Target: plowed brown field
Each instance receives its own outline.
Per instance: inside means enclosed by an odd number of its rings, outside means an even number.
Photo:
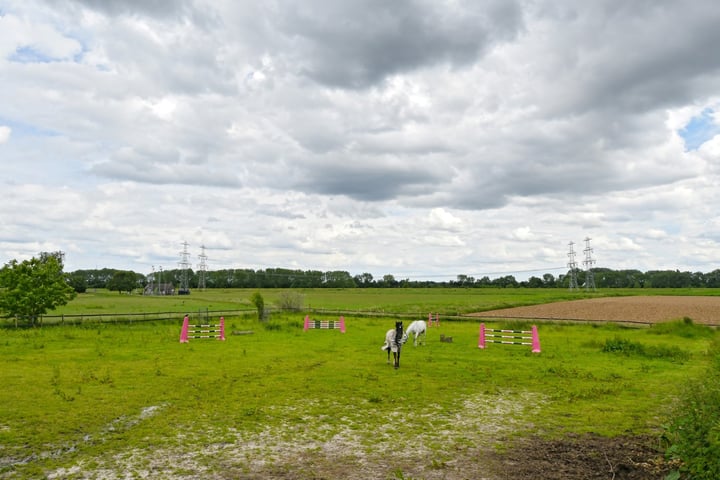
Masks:
[[[486,318],[518,318],[560,320],[607,321],[638,323],[656,323],[690,317],[695,323],[720,326],[720,296],[633,296],[631,297],[611,297],[570,301],[503,309],[478,313],[474,316]]]

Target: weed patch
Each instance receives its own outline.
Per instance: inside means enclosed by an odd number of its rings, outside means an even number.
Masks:
[[[666,429],[666,438],[669,442],[668,455],[683,462],[677,472],[695,480],[712,480],[720,478],[720,342],[715,341],[711,351],[713,361],[702,379],[689,381],[681,401],[674,410],[674,414],[670,423]]]
[[[648,345],[623,338],[616,337],[605,341],[601,351],[608,353],[620,354],[628,356],[636,356],[648,358],[661,359],[677,362],[686,362],[691,356],[689,352],[683,350],[676,346],[654,345]]]
[[[688,317],[684,317],[683,319],[669,322],[658,323],[651,326],[647,333],[654,335],[673,335],[689,339],[707,339],[711,338],[715,335],[715,331],[710,326],[695,324],[692,319]]]

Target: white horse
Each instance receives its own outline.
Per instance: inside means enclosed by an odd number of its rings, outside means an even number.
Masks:
[[[403,329],[402,322],[396,322],[395,328],[387,331],[384,344],[381,348],[381,350],[387,350],[388,354],[387,364],[390,364],[390,353],[393,352],[394,364],[394,368],[399,368],[401,347],[407,339],[407,336],[403,334]]]
[[[422,340],[422,344],[425,344],[425,341],[427,329],[427,323],[423,320],[417,320],[412,322],[406,331],[404,335],[404,339],[403,343],[407,341],[409,336],[412,334],[414,335],[414,346],[418,346],[418,339],[421,338]]]

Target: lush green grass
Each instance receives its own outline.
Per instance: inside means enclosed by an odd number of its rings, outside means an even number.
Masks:
[[[570,292],[566,289],[488,288],[456,288],[356,289],[296,289],[303,297],[305,307],[316,309],[336,309],[360,311],[424,314],[438,312],[448,315],[485,311],[496,309],[577,299],[610,296],[653,295],[720,295],[720,289],[605,289],[594,292]],[[79,295],[67,305],[59,308],[48,315],[139,313],[137,312],[193,312],[206,309],[218,311],[226,310],[253,309],[250,298],[253,293],[258,291],[263,295],[267,306],[272,306],[285,289],[208,289],[204,291],[193,290],[190,295],[162,297],[120,294],[104,290],[90,291]]]
[[[529,347],[491,344],[484,350],[478,349],[478,322],[442,322],[440,328],[431,328],[425,347],[404,347],[400,370],[386,365],[386,354],[380,350],[385,331],[393,325],[393,319],[346,317],[347,333],[323,330],[302,331],[302,314],[272,317],[268,323],[236,318],[227,320],[227,341],[193,340],[188,344],[179,344],[180,324],[154,324],[70,326],[4,330],[0,348],[0,406],[0,473],[13,471],[21,478],[33,478],[76,465],[86,468],[123,468],[123,458],[130,458],[138,471],[150,469],[150,459],[159,452],[200,452],[214,447],[213,453],[193,456],[193,467],[238,474],[249,470],[254,455],[272,459],[275,446],[301,445],[312,451],[324,442],[351,437],[369,455],[382,455],[385,441],[419,441],[434,453],[424,461],[439,466],[478,442],[496,442],[513,435],[557,435],[566,432],[594,432],[604,435],[657,432],[686,379],[699,376],[709,362],[706,353],[715,331],[681,322],[656,328],[633,329],[612,325],[539,324],[542,353],[532,354]],[[428,310],[433,300],[407,295],[407,307]],[[457,290],[441,305],[461,305],[460,297],[482,292]],[[528,323],[487,323],[488,327],[528,328]],[[243,456],[226,454],[229,447],[245,449]],[[454,337],[453,343],[440,343],[439,333]],[[232,330],[254,330],[252,335],[230,335]],[[164,466],[177,472],[188,466]],[[635,347],[607,349],[607,344]],[[368,304],[358,300],[354,307]]]

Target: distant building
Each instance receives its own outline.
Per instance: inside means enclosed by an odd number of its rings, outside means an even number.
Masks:
[[[160,295],[164,296],[171,295],[175,295],[175,289],[173,283],[162,283],[158,285],[147,285],[144,290],[143,295]]]

